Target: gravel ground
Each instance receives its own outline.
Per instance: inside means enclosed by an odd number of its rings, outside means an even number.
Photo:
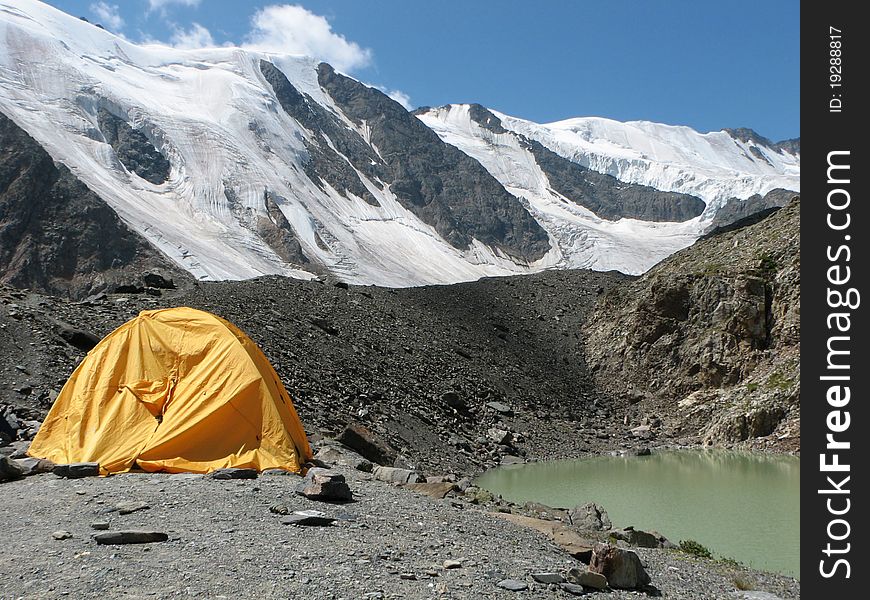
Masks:
[[[293,493],[299,477],[265,475],[256,480],[219,481],[190,475],[132,474],[74,480],[43,474],[0,485],[0,530],[4,531],[5,550],[0,557],[0,598],[162,598],[166,597],[351,599],[356,598],[570,598],[564,590],[534,582],[531,572],[563,571],[579,564],[542,535],[502,520],[456,498],[436,500],[372,479],[370,475],[337,466],[347,478],[357,501],[340,505],[315,502]],[[791,579],[694,559],[675,551],[637,549],[654,583],[664,598],[702,600],[734,598],[736,579],[786,599],[800,597],[799,584]],[[168,542],[125,546],[97,545],[92,538],[92,521],[109,520],[110,529],[148,529],[168,533]],[[330,527],[286,527],[269,507],[278,504],[293,510],[318,509],[340,519]],[[142,501],[151,508],[123,516],[110,510],[121,501]],[[511,593],[495,585],[506,577],[527,582],[529,590]],[[641,592],[614,591],[603,596],[611,600],[645,597]],[[463,567],[446,570],[441,567],[447,559],[461,559]],[[57,541],[52,534],[59,530],[70,531],[72,538]]]

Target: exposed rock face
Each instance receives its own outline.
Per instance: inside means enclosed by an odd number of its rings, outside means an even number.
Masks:
[[[105,108],[99,108],[97,113],[98,125],[102,134],[115,151],[117,157],[127,170],[152,183],[157,184],[164,183],[169,177],[171,166],[169,162],[154,146],[142,131],[133,128],[123,119],[110,112]]]
[[[582,530],[593,530],[598,531],[611,529],[612,525],[606,510],[597,504],[591,502],[580,506],[576,506],[568,511],[568,516],[572,525]]]
[[[610,220],[617,220],[624,217],[653,221],[681,222],[696,217],[704,211],[705,204],[701,199],[685,194],[660,191],[647,186],[622,182],[611,176],[594,171],[560,156],[536,141],[517,133],[513,133],[533,155],[538,165],[544,172],[554,190],[574,202],[592,211],[600,217]],[[499,118],[483,106],[476,104],[470,107],[470,117],[481,126],[497,134],[510,133],[503,126]]]
[[[734,138],[744,142],[750,142],[784,151],[789,153],[796,154],[800,154],[800,138],[795,138],[781,141],[775,143],[749,128],[727,128],[723,130]]]
[[[744,200],[733,198],[718,210],[707,231],[706,235],[721,233],[757,222],[773,213],[799,195],[793,191],[777,188],[769,192],[763,196],[756,194]]]
[[[761,222],[703,240],[667,259],[638,280],[612,289],[604,296],[584,330],[586,338],[586,359],[601,390],[634,404],[635,414],[662,413],[667,425],[686,434],[702,436],[708,444],[728,444],[770,435],[796,445],[799,428],[799,312],[800,298],[799,199]]]
[[[149,244],[126,226],[112,209],[62,165],[56,165],[44,149],[5,115],[0,114],[0,213],[0,283],[79,298],[104,289],[137,273],[156,268],[176,275],[180,279],[189,279]]]
[[[516,198],[510,194],[476,161],[452,146],[445,143],[428,127],[383,93],[337,73],[326,62],[318,66],[318,82],[335,101],[345,114],[359,125],[364,123],[370,130],[371,145],[378,149],[384,169],[382,179],[403,205],[426,223],[434,227],[439,234],[453,246],[462,249],[468,248],[473,237],[518,259],[533,261],[542,257],[550,248],[547,234]]]

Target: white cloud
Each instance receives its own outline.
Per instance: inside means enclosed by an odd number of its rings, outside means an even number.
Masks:
[[[200,4],[201,0],[148,0],[149,5],[148,12],[156,11],[165,12],[166,7],[167,5],[176,4],[191,7],[195,7]]]
[[[189,29],[176,28],[173,33],[170,39],[170,45],[178,48],[189,49],[208,47],[212,47],[216,45],[212,36],[209,30],[203,26],[194,22]]]
[[[410,101],[410,96],[400,90],[389,90],[384,92],[392,99],[402,105],[405,109],[409,111],[413,109],[413,106]]]
[[[121,29],[124,25],[124,21],[119,13],[119,5],[110,5],[103,1],[91,3],[90,8],[91,13],[97,18],[99,23],[108,29],[114,31]]]
[[[340,71],[350,72],[357,68],[365,67],[371,63],[372,57],[371,50],[349,41],[343,36],[332,31],[332,27],[324,17],[317,15],[298,5],[270,5],[256,12],[251,20],[252,28],[246,39],[247,46],[258,50],[279,53],[308,55],[327,62]]]

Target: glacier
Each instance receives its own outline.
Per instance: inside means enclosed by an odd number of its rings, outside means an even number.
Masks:
[[[349,283],[400,286],[447,283],[554,268],[578,267],[639,273],[695,240],[720,204],[731,197],[742,198],[777,187],[799,190],[799,157],[758,147],[766,162],[754,161],[749,143],[739,142],[724,133],[701,134],[684,127],[583,118],[543,125],[498,114],[507,129],[535,140],[567,159],[628,182],[693,194],[708,202],[704,215],[682,223],[648,222],[635,219],[605,220],[551,190],[546,176],[513,134],[496,135],[474,124],[461,104],[418,115],[440,138],[479,161],[510,193],[516,196],[550,236],[551,250],[535,262],[522,263],[476,240],[466,249],[456,249],[400,203],[389,189],[354,169],[379,206],[311,180],[303,168],[307,157],[305,140],[317,135],[283,112],[258,66],[261,59],[272,62],[297,89],[338,116],[368,142],[367,125],[352,122],[317,82],[317,61],[309,57],[281,55],[231,47],[188,50],[131,42],[35,0],[0,0],[0,109],[114,209],[128,225],[182,267],[201,280],[244,279],[272,273],[307,279],[329,273]],[[98,130],[95,113],[104,107],[139,129],[172,164],[168,180],[156,185],[125,169]],[[279,207],[312,265],[288,264],[251,228],[249,215],[271,219],[262,202],[266,192],[280,199]]]

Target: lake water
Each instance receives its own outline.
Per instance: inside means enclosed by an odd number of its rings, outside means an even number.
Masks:
[[[688,539],[696,540],[710,549],[715,556],[730,557],[754,568],[799,576],[800,520],[800,461],[798,457],[701,450],[697,451],[667,451],[641,457],[596,457],[578,460],[545,462],[504,467],[484,473],[476,484],[515,503],[535,501],[554,507],[570,507],[595,501],[606,509],[615,527],[633,525],[639,529],[657,531],[675,543]]]

